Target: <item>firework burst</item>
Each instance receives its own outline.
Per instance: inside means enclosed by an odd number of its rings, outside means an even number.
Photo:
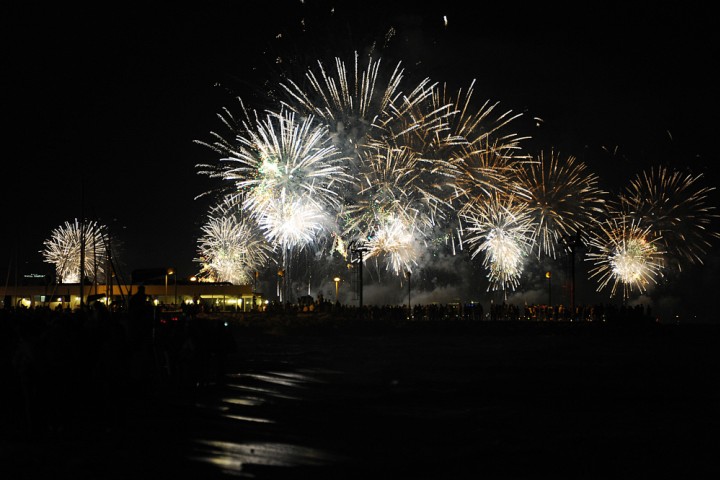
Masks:
[[[484,202],[473,204],[462,212],[462,216],[467,226],[465,230],[466,240],[471,249],[471,259],[483,253],[483,264],[488,271],[489,286],[494,290],[515,289],[519,284],[519,280],[524,268],[525,262],[532,246],[532,235],[534,228],[531,217],[527,212],[527,204],[512,195],[491,194]]]
[[[310,115],[315,116],[325,122],[331,130],[335,145],[351,158],[356,158],[356,149],[366,144],[368,138],[374,135],[373,129],[384,128],[392,117],[391,105],[401,93],[399,89],[403,78],[403,71],[398,63],[388,77],[381,81],[381,61],[368,56],[366,65],[359,65],[360,56],[355,52],[353,68],[349,72],[346,64],[339,58],[335,58],[335,72],[328,72],[319,60],[317,70],[309,69],[306,74],[307,90],[291,79],[280,85],[288,95],[285,107],[302,115]]]
[[[422,164],[413,150],[388,147],[381,151],[377,151],[366,159],[364,169],[358,183],[361,188],[353,204],[346,205],[344,212],[346,219],[344,235],[353,238],[370,239],[372,244],[371,256],[389,255],[390,260],[386,262],[397,274],[412,268],[421,252],[418,245],[427,239],[436,224],[434,213],[437,205],[436,200],[422,188],[423,182],[419,177],[423,175]]]
[[[243,218],[241,210],[229,200],[217,206],[212,210],[206,223],[202,228],[202,235],[198,242],[198,248],[199,258],[195,260],[203,266],[199,276],[222,282],[229,282],[236,285],[251,283],[255,271],[267,264],[272,252],[272,248],[258,232],[258,228],[247,218]]]
[[[588,171],[586,165],[572,156],[563,157],[553,152],[546,156],[542,151],[536,161],[523,163],[516,171],[519,186],[517,193],[528,202],[528,208],[536,226],[533,236],[537,256],[544,254],[555,258],[557,249],[562,247],[565,239],[571,238],[579,233],[581,240],[586,241],[585,233],[594,222],[595,217],[604,212],[604,192],[598,188],[598,177]]]
[[[236,193],[241,199],[242,208],[258,223],[268,241],[287,250],[302,248],[328,233],[334,224],[340,202],[339,191],[349,179],[345,171],[339,151],[329,142],[326,126],[315,123],[312,117],[297,121],[293,112],[268,113],[263,121],[256,116],[253,121],[245,110],[245,120],[234,144],[219,138],[215,143],[206,145],[227,156],[221,160],[221,167],[205,171],[200,171],[233,183]],[[231,117],[226,120],[226,125],[238,125]]]
[[[623,286],[623,298],[627,298],[635,289],[643,293],[651,283],[657,283],[657,277],[662,276],[663,252],[658,247],[659,237],[654,237],[649,227],[641,228],[639,224],[628,217],[621,216],[609,219],[599,225],[599,229],[594,231],[590,238],[589,245],[590,249],[585,260],[593,262],[594,266],[590,271],[590,279],[597,277],[599,286],[596,291],[600,291],[612,283],[610,297],[615,295],[618,285]]]
[[[680,271],[684,262],[703,264],[702,258],[711,246],[710,240],[720,238],[720,233],[711,230],[712,219],[719,216],[713,212],[716,208],[708,204],[708,195],[714,188],[704,187],[700,185],[702,175],[683,174],[679,171],[660,166],[638,174],[620,197],[620,210],[650,228],[653,235],[660,237],[662,248],[667,252],[666,259]]]
[[[85,245],[84,254],[84,275],[93,281],[101,279],[105,272],[104,265],[106,261],[106,240],[105,227],[93,222],[85,223],[82,228],[76,218],[73,223],[65,222],[64,226],[60,226],[53,230],[50,237],[44,241],[44,248],[41,252],[45,262],[55,265],[56,275],[59,283],[80,283],[81,258],[83,254],[82,249],[83,240]]]
[[[391,270],[398,275],[404,272],[412,272],[412,268],[418,264],[417,260],[422,253],[414,234],[415,223],[403,217],[399,217],[391,214],[383,218],[366,244],[368,251],[367,258],[378,257],[384,257],[386,269]]]

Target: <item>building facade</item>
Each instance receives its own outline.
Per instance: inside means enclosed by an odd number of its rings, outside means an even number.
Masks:
[[[110,305],[126,305],[130,297],[138,291],[139,285],[97,284],[83,285],[75,284],[0,286],[0,307],[31,308],[39,306],[46,306],[53,309],[60,308],[79,308],[83,299],[85,304],[97,301]],[[254,292],[251,285],[234,285],[226,283],[192,282],[177,284],[143,284],[146,294],[155,305],[164,305],[178,308],[184,304],[198,304],[220,311],[243,311],[262,310],[266,303],[261,294]]]

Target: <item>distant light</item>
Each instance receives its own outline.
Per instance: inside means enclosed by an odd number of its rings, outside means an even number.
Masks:
[[[448,25],[448,21],[447,16],[443,16],[444,26],[447,27]]]

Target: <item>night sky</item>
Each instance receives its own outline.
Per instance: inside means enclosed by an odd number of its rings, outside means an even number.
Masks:
[[[211,199],[195,199],[218,184],[196,173],[196,164],[212,162],[216,154],[194,141],[210,139],[209,133],[219,127],[216,114],[237,96],[259,108],[281,75],[296,76],[318,58],[351,57],[353,51],[381,45],[390,27],[396,32],[382,54],[390,65],[402,60],[408,77],[445,82],[453,88],[465,88],[475,79],[475,99],[497,101],[506,110],[523,113],[518,133],[533,137],[525,145],[530,152],[551,148],[577,157],[599,176],[606,191],[622,188],[633,176],[651,165],[666,165],[704,174],[706,185],[717,186],[715,135],[718,108],[717,35],[709,4],[637,5],[578,4],[577,9],[471,2],[441,2],[420,8],[414,2],[321,2],[227,1],[103,9],[15,6],[3,16],[5,151],[2,172],[3,227],[0,237],[0,269],[17,259],[23,273],[44,269],[40,250],[53,229],[84,214],[107,225],[123,244],[123,269],[173,266],[182,277],[196,273],[196,243]],[[672,284],[673,294],[705,313],[712,307],[697,287],[717,274],[720,245],[715,245],[703,268],[692,269]]]

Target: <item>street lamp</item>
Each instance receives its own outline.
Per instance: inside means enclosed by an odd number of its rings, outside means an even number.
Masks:
[[[412,319],[411,297],[411,273],[409,270],[406,272],[408,283],[408,319]]]
[[[165,279],[165,298],[167,301],[168,293],[168,276],[170,275],[174,275],[175,273],[173,268],[168,268],[166,272]],[[175,285],[177,289],[177,282],[175,279]]]
[[[545,274],[545,276],[548,280],[548,306],[550,306],[552,305],[551,298],[551,271],[547,271]]]
[[[338,299],[339,283],[341,279],[338,277],[334,277],[335,286],[336,294],[336,304],[338,303]]]

